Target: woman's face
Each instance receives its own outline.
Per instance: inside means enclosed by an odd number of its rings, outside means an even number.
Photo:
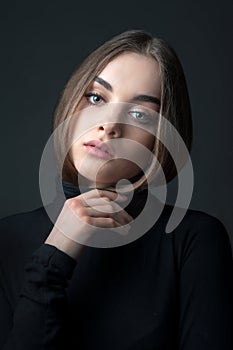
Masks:
[[[137,175],[141,170],[135,159],[135,155],[146,166],[150,160],[148,155],[154,146],[154,135],[149,131],[152,125],[159,108],[161,89],[161,82],[158,63],[152,58],[135,53],[125,53],[112,60],[94,80],[85,93],[80,103],[77,121],[75,128],[76,141],[72,145],[70,154],[76,169],[83,177],[103,187],[115,184],[121,179],[128,179]]]

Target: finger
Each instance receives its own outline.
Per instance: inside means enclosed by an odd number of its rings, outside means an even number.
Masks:
[[[104,198],[108,198],[112,201],[121,202],[126,201],[128,199],[127,195],[123,194],[108,190],[99,190],[99,189],[97,190],[100,195],[100,197]]]
[[[81,204],[85,207],[92,207],[105,206],[111,208],[111,207],[114,209],[108,211],[111,212],[117,211],[122,209],[122,208],[117,202],[109,200],[108,198],[103,197],[101,198],[91,198],[86,201],[85,200],[83,204]]]
[[[126,211],[121,209],[121,207],[119,211],[110,212],[110,210],[109,206],[99,206],[95,207],[89,207],[85,208],[85,216],[97,217],[108,218],[112,218],[119,222],[119,224],[123,225],[128,223],[132,221],[133,219]]]
[[[108,198],[103,197],[101,198],[90,198],[87,200],[83,200],[82,205],[85,207],[91,207],[102,206],[108,203],[113,202]]]
[[[85,201],[87,201],[92,198],[104,198],[107,200],[122,202],[127,200],[127,196],[123,194],[119,194],[116,192],[105,190],[100,190],[95,189],[85,193],[78,197],[82,197]]]
[[[124,225],[128,224],[133,221],[133,218],[125,211],[123,210],[120,212],[115,213],[114,218],[120,225]]]
[[[89,223],[92,227],[93,226],[100,228],[108,228],[113,231],[116,232],[121,235],[126,235],[128,234],[130,230],[130,226],[129,224],[125,225],[122,225],[120,224],[112,218],[91,218],[91,222],[90,220]]]
[[[89,197],[85,196],[81,198],[80,199],[79,203],[83,206],[88,206],[90,207],[100,205],[105,205],[105,204],[110,202],[113,203],[120,203],[125,201],[125,199],[120,197],[118,201],[118,197],[117,199],[116,194],[112,194],[107,197],[103,195],[101,198],[98,194],[97,197]]]
[[[128,222],[132,221],[133,219],[118,203],[114,202],[109,202],[106,204],[101,204],[100,205],[99,200],[91,199],[89,202],[90,207],[87,208],[92,208],[96,211],[98,211],[103,214],[100,216],[110,217],[114,217],[115,214],[117,218],[118,214],[119,215]],[[90,215],[93,212],[89,211]],[[111,215],[106,215],[108,214],[113,214]]]

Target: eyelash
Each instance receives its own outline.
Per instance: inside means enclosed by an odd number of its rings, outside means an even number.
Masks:
[[[132,110],[134,111],[130,111],[128,112],[132,118],[141,123],[149,123],[153,121],[152,116],[150,114],[143,112],[135,110],[136,111]],[[134,117],[133,114],[140,114],[138,115],[143,116],[143,119],[139,119]]]
[[[93,92],[89,92],[85,94],[85,96],[89,105],[94,106],[98,105],[99,104],[100,104],[100,102],[98,103],[94,103],[90,102],[90,98],[94,96],[99,98],[103,101],[106,102],[102,96],[97,93]]]

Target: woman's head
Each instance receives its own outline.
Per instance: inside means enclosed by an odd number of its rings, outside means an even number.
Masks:
[[[174,51],[161,39],[152,38],[149,34],[142,31],[127,31],[106,42],[87,57],[86,59],[70,78],[64,90],[56,109],[54,119],[54,128],[78,111],[86,107],[88,102],[95,106],[100,102],[100,97],[106,96],[103,102],[133,102],[141,106],[155,111],[170,121],[180,134],[189,150],[191,146],[192,132],[191,114],[188,93],[182,68]],[[147,133],[146,137],[142,133],[135,136],[135,128],[132,136],[132,130],[124,126],[125,135],[120,137],[132,139],[145,145],[150,151],[154,151],[162,166],[168,181],[176,175],[176,169],[166,148],[158,139]],[[76,154],[79,158],[80,148],[75,153],[73,147],[66,157],[63,168],[63,179],[77,183],[77,167],[74,160]],[[62,142],[55,140],[57,159],[62,159]],[[143,98],[139,101],[131,101],[137,95],[154,97],[154,100]],[[162,134],[166,130],[160,130],[158,125],[157,135]],[[137,168],[126,176],[136,175]],[[91,93],[96,90],[100,92],[96,96]],[[66,130],[64,129],[64,141],[66,138]],[[107,136],[102,136],[104,143]],[[94,140],[97,134],[93,134]]]

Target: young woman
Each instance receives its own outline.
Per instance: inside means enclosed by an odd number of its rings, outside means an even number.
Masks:
[[[52,204],[34,211],[9,217],[1,220],[0,269],[0,349],[102,349],[206,349],[233,349],[233,286],[231,246],[227,232],[219,220],[207,214],[189,209],[180,223],[170,233],[166,233],[166,225],[173,210],[172,206],[166,205],[162,208],[159,200],[151,196],[148,190],[151,183],[159,183],[163,177],[169,182],[176,174],[177,170],[168,147],[162,140],[171,141],[169,137],[174,136],[173,127],[177,130],[188,150],[191,146],[192,132],[190,105],[184,75],[176,54],[164,41],[154,38],[142,31],[127,31],[113,38],[94,51],[72,75],[65,88],[56,109],[54,119],[54,130],[55,152],[60,172],[65,199],[54,221],[49,215],[60,201],[63,194],[59,193]],[[180,169],[187,159],[187,153],[181,154]],[[173,149],[181,145],[172,141]]]

